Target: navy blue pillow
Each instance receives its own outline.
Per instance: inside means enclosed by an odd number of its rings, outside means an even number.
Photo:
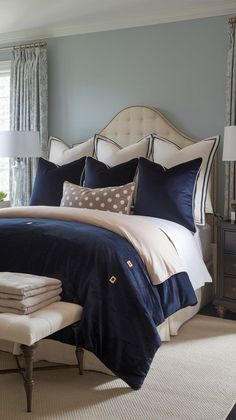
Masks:
[[[198,158],[178,165],[171,168],[167,169],[158,164],[140,157],[138,169],[138,180],[137,197],[134,209],[134,214],[156,217],[172,221],[182,225],[194,233],[196,231],[193,216],[193,199],[195,183],[201,165],[202,159]]]
[[[112,186],[118,186],[127,184],[133,181],[134,179],[138,163],[138,159],[134,159],[112,167],[110,167],[104,163],[90,157],[87,157],[85,167],[85,171],[84,186],[90,188],[100,188]]]
[[[31,196],[30,205],[60,206],[61,199],[63,194],[63,184],[65,180],[78,185],[81,185],[81,179],[85,165],[85,161],[86,157],[82,157],[82,158],[62,166],[59,166],[53,163],[42,158],[39,158],[39,162],[34,184],[33,191]]]

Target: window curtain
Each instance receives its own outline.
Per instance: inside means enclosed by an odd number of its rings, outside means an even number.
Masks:
[[[39,131],[42,151],[42,156],[47,157],[48,135],[48,87],[47,64],[47,47],[44,43],[41,47],[41,45],[26,47],[17,47],[13,49],[11,60],[10,100],[10,129],[20,131]],[[37,167],[37,159],[24,158],[25,169],[21,189],[22,193],[22,197],[20,197],[21,205],[28,205],[32,189],[34,179]],[[12,200],[13,191],[11,189],[10,196]],[[12,180],[13,173],[10,173],[10,180]],[[10,181],[10,186],[13,184]]]
[[[228,48],[227,71],[227,77],[226,100],[226,125],[236,125],[236,19],[232,19],[229,23],[228,34]],[[230,201],[236,199],[235,189],[236,181],[236,164],[233,162],[225,162],[225,186],[224,209],[224,217],[230,220]]]

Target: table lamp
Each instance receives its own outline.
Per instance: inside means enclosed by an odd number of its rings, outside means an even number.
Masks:
[[[0,131],[0,157],[6,157],[15,159],[14,163],[12,167],[13,180],[12,191],[13,191],[12,204],[14,206],[19,206],[22,204],[23,184],[23,180],[25,165],[23,158],[31,157],[29,158],[37,157],[41,157],[41,149],[39,139],[39,131]]]

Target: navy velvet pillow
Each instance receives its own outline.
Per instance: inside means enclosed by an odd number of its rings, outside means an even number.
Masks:
[[[78,185],[81,185],[81,180],[84,168],[86,157],[82,157],[82,158],[64,165],[63,166],[59,166],[53,163],[42,158],[39,158],[38,167],[34,184],[33,191],[31,196],[30,205],[39,205],[56,206],[60,206],[61,199],[63,194],[63,184],[65,180]]]
[[[110,167],[104,163],[90,157],[87,157],[86,161],[85,170],[84,186],[90,188],[100,188],[112,186],[119,186],[127,184],[133,181],[134,179],[138,163],[138,159],[134,159],[112,167]]]
[[[193,216],[193,197],[195,189],[195,182],[201,165],[202,159],[198,158],[178,165],[168,169],[165,168],[160,165],[140,157],[138,171],[139,177],[138,182],[137,197],[134,209],[134,214],[156,217],[172,221],[182,225],[194,233],[196,231]]]

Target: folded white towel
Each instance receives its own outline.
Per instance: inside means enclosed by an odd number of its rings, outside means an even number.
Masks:
[[[8,293],[14,295],[20,296],[22,298],[32,296],[28,293],[31,291],[34,291],[43,287],[54,286],[61,287],[61,281],[57,279],[48,277],[29,274],[22,273],[6,272],[0,272],[0,293]]]
[[[58,301],[61,299],[60,296],[56,296],[52,298],[44,301],[34,306],[29,307],[24,310],[20,310],[13,308],[2,306],[0,306],[0,312],[3,313],[12,313],[20,315],[26,315],[34,312],[40,309],[49,305],[54,302]]]

